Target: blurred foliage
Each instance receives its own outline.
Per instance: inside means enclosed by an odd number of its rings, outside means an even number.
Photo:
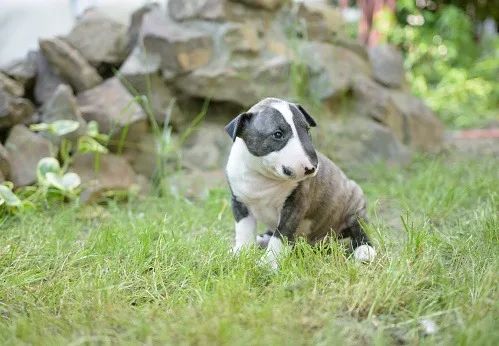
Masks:
[[[387,41],[400,47],[404,52],[407,77],[413,92],[424,99],[432,109],[436,111],[447,125],[457,128],[476,127],[498,118],[499,90],[497,79],[499,75],[499,40],[497,36],[493,37],[484,36],[477,40],[475,33],[475,24],[462,9],[453,5],[441,5],[430,8],[426,6],[418,7],[417,2],[410,0],[398,0],[395,14],[385,13],[379,16],[376,27]]]

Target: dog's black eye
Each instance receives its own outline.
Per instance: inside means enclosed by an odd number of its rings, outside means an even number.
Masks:
[[[277,131],[273,133],[273,137],[276,139],[281,139],[283,137],[283,133],[281,131]]]

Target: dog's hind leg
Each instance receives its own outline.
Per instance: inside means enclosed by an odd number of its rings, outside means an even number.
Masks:
[[[355,259],[362,262],[369,262],[373,261],[376,256],[376,251],[372,246],[369,238],[362,228],[358,219],[356,219],[349,228],[344,231],[343,233],[345,237],[350,237],[353,250],[353,254]]]

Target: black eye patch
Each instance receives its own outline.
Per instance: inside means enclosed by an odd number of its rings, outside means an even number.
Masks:
[[[251,154],[257,156],[261,157],[280,150],[284,147],[292,136],[292,131],[291,127],[286,121],[281,113],[277,110],[270,107],[266,107],[258,112],[245,127],[242,132],[240,137],[242,138]],[[283,135],[278,139],[273,135],[277,132],[279,132]]]

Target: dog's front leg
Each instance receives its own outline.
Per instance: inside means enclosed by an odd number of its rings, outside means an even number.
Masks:
[[[256,227],[257,225],[256,220],[247,207],[234,196],[232,196],[232,209],[235,220],[235,244],[232,251],[235,253],[239,252],[242,249],[250,246],[256,242]]]
[[[273,270],[277,270],[279,259],[285,249],[285,241],[289,240],[290,241],[294,239],[295,232],[303,219],[305,215],[306,209],[305,203],[303,198],[300,197],[301,193],[300,186],[291,193],[286,200],[282,209],[279,220],[279,224],[277,229],[269,240],[265,254],[262,260],[262,264],[268,266]]]

